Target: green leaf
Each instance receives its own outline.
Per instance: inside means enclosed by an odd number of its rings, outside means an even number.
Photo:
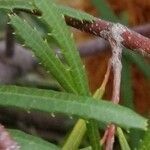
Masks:
[[[15,141],[17,141],[17,142],[21,148],[21,150],[60,150],[60,148],[59,148],[53,144],[45,141],[43,139],[36,137],[32,135],[30,135],[18,130],[9,129],[8,131],[9,131]]]
[[[144,58],[144,57],[139,54],[138,54],[134,52],[132,52],[128,50],[127,49],[124,53],[125,56],[128,57],[128,58],[132,63],[136,64],[136,65],[138,68],[144,75],[147,79],[150,79],[150,65]]]
[[[139,150],[149,150],[150,148],[150,129],[149,127],[148,131],[146,131],[143,139],[141,140],[140,145],[138,149]]]
[[[93,149],[89,146],[90,147],[86,147],[79,150],[91,150]]]
[[[64,145],[63,146],[62,150],[66,150],[71,149],[71,150],[76,149],[74,150],[78,149],[79,145],[80,145],[84,135],[85,135],[86,130],[87,128],[86,129],[86,124],[85,120],[81,119],[79,119],[73,128],[72,132],[71,133],[67,139]]]
[[[82,66],[81,60],[80,60],[78,52],[76,48],[72,37],[70,32],[69,32],[65,23],[64,18],[62,18],[62,13],[68,16],[75,17],[75,18],[80,20],[85,19],[89,21],[95,20],[94,19],[94,17],[80,11],[62,6],[57,5],[57,7],[52,5],[53,1],[52,0],[50,1],[36,1],[37,5],[39,4],[39,7],[41,11],[42,9],[42,13],[46,14],[44,18],[53,29],[52,36],[54,36],[57,41],[62,49],[63,53],[67,63],[68,63],[70,67],[70,71],[72,75],[73,80],[79,93],[84,94],[86,93],[87,94],[89,93],[86,76],[84,69],[84,66]],[[7,0],[9,1],[3,0],[0,4],[0,8],[11,9],[11,10],[15,8],[22,9],[36,10],[35,9],[35,7],[33,3],[33,0],[30,0],[30,2],[27,2],[19,0]],[[47,2],[47,5],[44,6],[44,2],[46,4]],[[45,13],[49,13],[48,15]],[[50,19],[51,21],[48,20]]]
[[[50,33],[58,43],[60,47],[65,60],[69,67],[72,78],[74,81],[75,88],[78,92],[78,93],[83,95],[87,95],[89,94],[88,83],[87,81],[85,72],[84,67],[81,62],[80,57],[74,42],[72,35],[69,31],[64,19],[64,15],[60,14],[61,13],[57,11],[57,7],[53,1],[54,0],[45,0],[43,1],[39,0],[35,0],[35,4],[37,7],[42,13],[42,19],[44,19],[51,28],[51,33]]]
[[[112,22],[117,21],[118,21],[118,18],[111,9],[111,8],[105,0],[92,0],[92,2],[97,9],[101,17],[105,19],[105,20],[114,21]]]
[[[132,109],[134,109],[133,99],[133,95],[132,82],[132,77],[131,73],[132,75],[131,63],[127,57],[126,59],[125,55],[122,59],[123,68],[122,69],[121,87],[121,91],[123,99],[123,105]]]
[[[130,53],[125,51],[127,50],[125,49],[124,49],[122,61],[123,66],[122,73],[122,79],[121,90],[123,99],[122,102],[123,106],[129,107],[130,109],[134,110],[133,97],[132,80],[131,73],[132,75],[132,63],[129,59],[128,55],[130,55]],[[131,129],[128,134],[129,138],[129,144],[131,145],[131,149],[135,149],[137,146],[139,142],[140,137],[141,139],[141,135],[140,133],[141,131],[135,129]]]
[[[31,10],[35,9],[35,8],[33,4],[33,0],[24,1],[22,0],[0,0],[0,8],[10,9],[11,10],[15,8],[22,9],[27,9]]]
[[[57,5],[58,10],[60,13],[65,15],[71,17],[81,20],[92,21],[96,19],[94,16],[90,15],[89,14],[79,10],[69,7],[61,5]]]
[[[91,119],[87,121],[89,121],[89,123],[87,123],[87,133],[91,133],[88,135],[89,139],[92,149],[97,150],[101,150],[101,147],[99,141],[100,137],[98,125],[98,122],[94,121],[96,120]]]
[[[26,45],[30,47],[35,54],[40,60],[41,64],[43,64],[47,70],[51,72],[53,76],[54,76],[64,89],[68,91],[75,92],[75,91],[72,85],[72,80],[69,73],[65,68],[64,65],[63,65],[55,54],[54,52],[49,46],[47,42],[48,41],[44,41],[36,29],[33,29],[28,23],[17,16],[12,16],[14,15],[10,16],[11,22],[11,24],[15,27],[17,32],[24,40]]]
[[[50,113],[52,112],[56,112],[63,113],[70,115],[75,115],[79,116],[83,118],[93,119],[106,123],[114,123],[123,127],[132,128],[146,129],[147,125],[147,120],[128,108],[126,108],[122,106],[116,105],[110,102],[104,101],[95,101],[93,98],[84,96],[79,96],[71,94],[59,92],[56,92],[48,90],[42,90],[30,88],[24,88],[12,86],[2,86],[0,89],[0,105],[3,106],[9,106],[18,107],[24,109],[28,111],[33,110],[38,110]]]
[[[36,7],[34,5],[33,0],[28,1],[18,0],[0,0],[0,8],[3,8],[11,10],[16,9],[20,9],[35,10]],[[68,7],[61,5],[57,5],[57,8],[56,9],[62,14],[75,18],[81,20],[85,20],[90,21],[95,20],[95,17],[92,16],[86,13],[79,10],[77,10],[73,8]]]
[[[117,132],[119,140],[121,146],[121,150],[131,150],[128,144],[124,134],[121,128],[119,127],[117,127]]]
[[[63,31],[65,29],[66,29],[65,32],[60,32],[58,29],[60,29],[61,28],[56,28],[55,32],[56,34],[59,33],[59,32],[64,34],[67,38],[64,39],[66,39],[65,42],[67,47],[65,47],[64,46],[65,46],[63,42],[61,42],[62,39],[60,38],[62,35],[58,35],[59,39],[59,41],[57,38],[58,43],[64,47],[61,48],[65,49],[66,48],[70,51],[65,51],[66,53],[66,55],[65,55],[67,59],[66,61],[69,60],[70,71],[72,75],[72,79],[74,80],[75,89],[79,91],[77,92],[80,94],[85,94],[85,95],[89,94],[88,84],[84,70],[83,66],[81,65],[81,61],[78,53],[74,43],[72,39],[71,44],[72,45],[67,45],[69,42],[70,36],[68,30],[64,21],[62,18],[61,13],[60,14],[59,12],[58,17],[60,17],[60,19],[62,22],[63,23],[59,22],[58,23],[59,19],[57,17],[56,23],[55,21],[52,27],[51,27],[53,32],[53,29],[55,29],[55,23],[59,25],[59,27],[63,28],[63,30],[60,31]],[[57,15],[54,14],[54,11],[58,9],[57,8],[56,6],[52,11],[54,15],[55,16],[57,16]],[[70,90],[67,86],[67,91],[71,91]],[[77,16],[79,17],[79,15],[77,12],[76,15]],[[66,34],[67,32],[69,36],[68,35],[68,38]],[[69,11],[70,12],[69,8],[67,11],[67,12]],[[74,53],[71,51],[74,50]],[[51,7],[52,7],[50,3],[49,3]],[[62,26],[64,23],[64,27]],[[57,80],[58,78],[57,76],[57,78],[55,77]],[[44,10],[46,10],[45,7]],[[53,15],[51,16],[52,18],[53,16]],[[59,43],[60,40],[61,43]],[[72,60],[70,58],[71,56]],[[61,23],[60,25],[58,24]],[[61,82],[63,81],[58,81]],[[33,50],[33,47],[32,48]]]
[[[69,149],[70,146],[72,150],[73,149],[77,149],[79,144],[79,141],[81,141],[83,137],[83,136],[87,130],[86,126],[86,122],[84,121],[82,120],[84,119],[79,119],[75,125],[68,139],[64,145],[63,148],[63,150],[65,150]],[[100,133],[96,131],[95,132],[94,126],[98,123],[93,121],[94,123],[88,130],[89,133],[89,129],[91,134],[89,135],[90,139],[90,143],[91,143],[93,149],[96,149],[95,146],[98,147],[99,150],[103,148],[102,147],[99,142],[100,137]],[[102,97],[104,93],[105,89],[105,85],[103,85],[98,89],[97,89],[93,96],[94,99],[97,100],[101,100]],[[78,140],[73,140],[77,137]],[[73,144],[73,148],[71,147]],[[102,124],[102,123],[103,122],[99,123]],[[98,145],[100,146],[97,146]]]

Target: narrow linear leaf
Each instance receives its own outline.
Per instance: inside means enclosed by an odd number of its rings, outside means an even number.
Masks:
[[[146,61],[143,56],[140,55],[133,52],[131,52],[128,50],[126,50],[124,54],[127,58],[128,56],[128,58],[132,63],[136,64],[140,71],[144,74],[147,79],[150,79],[150,64],[147,62]]]
[[[71,149],[71,150],[76,149],[74,150],[78,149],[79,146],[86,131],[86,124],[85,120],[81,119],[79,119],[73,129],[71,133],[63,146],[62,150],[66,150]]]
[[[121,146],[121,150],[131,150],[126,139],[122,130],[120,127],[117,127],[117,132],[119,140],[119,142]]]
[[[121,90],[123,99],[122,104],[123,102],[123,106],[129,107],[130,109],[134,110],[133,97],[132,81],[132,77],[131,76],[132,72],[131,67],[132,69],[132,63],[127,56],[130,55],[129,53],[124,51],[122,60],[123,66],[122,75],[122,79]],[[131,129],[129,133],[128,132],[129,140],[129,144],[131,145],[131,149],[136,149],[138,145],[139,141],[141,138],[141,131],[135,129]]]
[[[64,19],[64,15],[57,11],[57,7],[53,1],[54,0],[45,0],[43,1],[39,0],[35,0],[35,4],[40,11],[41,9],[42,15],[42,19],[44,19],[51,28],[52,29],[51,33],[52,35],[58,43],[62,51],[62,53],[66,62],[70,68],[70,72],[74,81],[75,89],[77,89],[79,94],[86,95],[90,94],[89,93],[88,84],[83,66],[78,52],[76,47],[72,36],[70,32],[69,31]]]
[[[33,0],[24,1],[22,0],[0,0],[0,8],[9,9],[11,10],[15,8],[22,9],[27,9],[32,10],[36,8],[33,6]]]
[[[132,80],[131,73],[132,75],[131,65],[130,61],[125,57],[123,57],[122,60],[123,67],[122,72],[122,76],[121,80],[122,78],[121,84],[122,82],[121,86],[121,90],[123,99],[123,105],[132,109],[134,109],[133,98],[133,93],[132,84]]]
[[[79,10],[69,7],[61,5],[56,5],[59,7],[57,7],[59,12],[62,14],[67,15],[67,16],[75,18],[81,20],[91,21],[95,20],[95,17],[89,14]]]
[[[150,79],[150,65],[146,61],[143,56],[140,56],[140,55],[133,52],[131,52],[127,49],[125,49],[125,51],[123,53],[123,62],[122,79],[122,86],[121,90],[122,90],[123,101],[123,105],[132,109],[133,110],[134,110],[133,97],[132,81],[131,74],[132,73],[131,68],[132,63],[136,65],[140,71],[144,74],[147,79]],[[137,149],[139,142],[143,135],[143,132],[140,131],[135,129],[131,129],[128,135],[129,137],[129,143],[131,147],[131,149]]]
[[[75,53],[78,57],[75,57],[73,55],[71,56],[73,56],[74,60],[75,63],[70,67],[71,72],[73,77],[74,83],[76,85],[76,89],[77,89],[79,94],[88,94],[89,92],[88,88],[87,81],[85,81],[85,77],[86,77],[84,70],[84,68],[82,68],[81,62],[80,58],[79,58],[79,54],[78,54],[76,49],[75,49]],[[56,34],[60,32],[59,31],[57,32],[56,30]],[[67,42],[69,42],[68,40],[70,37],[67,39]],[[73,44],[74,47],[72,48],[75,48],[75,44],[74,46]],[[60,14],[60,17],[62,20],[61,16]],[[77,59],[75,58],[77,58],[78,58],[78,61],[77,60]],[[57,7],[54,8],[57,9]],[[69,55],[68,59],[70,57]],[[71,54],[72,54],[72,52],[70,53]],[[76,60],[77,62],[76,64]],[[76,14],[77,16],[77,13]],[[79,78],[76,78],[77,77]],[[70,92],[70,89],[69,90]]]
[[[62,50],[62,52],[67,63],[70,67],[70,71],[72,75],[73,81],[74,79],[75,89],[77,89],[79,94],[86,95],[90,94],[89,93],[87,82],[86,77],[84,70],[84,69],[81,64],[80,58],[71,34],[68,30],[68,29],[64,20],[64,15],[61,16],[61,13],[59,13],[56,11],[55,11],[57,8],[53,2],[54,1],[47,1],[49,0],[43,1],[35,0],[35,4],[42,12],[43,18],[50,26],[52,30],[52,35],[56,40],[59,44]],[[92,144],[93,149],[99,149],[99,143],[98,143],[99,139],[97,138],[98,136],[98,128],[96,128],[96,122],[92,122],[91,120],[87,126],[89,133]],[[98,144],[94,144],[97,142]],[[96,137],[94,136],[97,135]]]
[[[54,53],[52,49],[49,46],[47,42],[43,40],[37,30],[32,28],[27,22],[22,20],[22,19],[15,15],[11,15],[13,16],[10,16],[11,22],[12,25],[16,28],[17,32],[24,40],[26,45],[30,47],[35,54],[40,60],[47,70],[51,72],[52,74],[62,86],[63,87],[68,91],[75,92],[75,91],[72,85],[72,80],[69,74],[66,69],[65,70],[63,65]]]
[[[39,8],[43,9],[43,7],[40,3],[44,4],[45,2],[46,6],[47,7],[44,7],[45,16],[49,18],[44,18],[49,20],[47,20],[47,21],[51,26],[56,27],[56,30],[53,30],[53,36],[55,36],[63,50],[64,55],[66,60],[70,66],[70,71],[72,75],[74,80],[74,85],[75,83],[77,90],[78,88],[78,92],[82,94],[84,93],[88,94],[89,93],[86,76],[84,70],[84,66],[80,65],[82,64],[80,58],[79,60],[79,55],[72,38],[70,33],[67,28],[64,20],[61,15],[63,14],[74,17],[78,19],[86,19],[89,21],[93,20],[95,18],[85,13],[79,12],[77,10],[58,5],[58,7],[56,7],[52,5],[52,1],[48,1],[48,3],[45,1],[38,1],[35,3],[39,4],[38,3],[40,4]],[[33,10],[35,8],[33,4],[33,0],[30,1],[30,3],[28,2],[23,1],[19,0],[4,0],[0,1],[0,8],[12,9],[16,8]],[[58,27],[55,25],[59,25]],[[49,21],[50,18],[51,22]],[[58,31],[60,30],[61,32]],[[48,15],[47,13],[48,11]]]
[[[7,9],[13,11],[13,9],[17,9],[21,11],[26,10],[32,11],[36,11],[36,8],[34,4],[33,0],[28,1],[18,0],[0,0],[0,8]],[[92,21],[96,18],[91,15],[89,15],[89,14],[79,10],[72,8],[62,5],[58,4],[56,8],[60,13],[60,14],[72,17],[80,20]],[[45,30],[45,27],[47,32],[48,30],[47,31],[47,26],[46,24],[42,22],[43,21],[35,18],[37,17],[34,17],[34,20],[32,16],[31,16],[32,17],[32,21],[35,23],[37,20],[38,22],[38,23],[37,27],[40,23],[40,27],[43,26]]]
[[[84,119],[79,119],[75,125],[67,141],[66,142],[63,147],[63,150],[68,150],[70,146],[71,149],[77,149],[79,145],[79,142],[77,141],[81,141],[86,131],[89,132],[90,132],[89,139],[92,146],[92,147],[89,148],[92,149],[100,149],[98,150],[102,149],[102,147],[99,141],[100,137],[100,133],[95,130],[96,129],[98,128],[98,123],[96,121],[92,120],[92,126],[89,128],[86,128],[86,122],[82,120]],[[94,99],[97,100],[101,100],[102,97],[104,93],[106,84],[108,79],[109,78],[105,78],[105,79],[102,84],[100,88],[96,90],[96,91],[93,96]],[[73,140],[77,138],[79,140]],[[102,124],[102,122],[99,123]],[[88,127],[88,123],[87,126]],[[79,131],[80,129],[80,133]]]
[[[90,147],[86,147],[79,150],[91,150],[93,149],[89,146]]]
[[[91,144],[92,149],[97,150],[101,150],[101,147],[99,141],[100,137],[98,125],[98,124],[99,123],[94,120],[90,119],[89,121],[88,119],[89,123],[87,123],[87,133],[91,133],[89,135],[89,140]]]
[[[24,88],[12,86],[2,86],[0,89],[0,105],[3,106],[15,106],[24,109],[28,111],[33,110],[38,110],[47,112],[52,113],[50,112],[55,112],[64,113],[70,115],[75,115],[79,116],[83,118],[93,119],[106,123],[114,123],[123,127],[132,128],[137,128],[145,130],[147,126],[147,120],[128,108],[126,108],[122,106],[116,105],[110,102],[104,101],[96,101],[92,98],[84,96],[79,96],[71,94],[59,92],[56,92],[48,90],[42,90],[30,88]]]
[[[27,1],[19,0],[0,0],[0,8],[2,8],[11,10],[16,9],[20,9],[35,10],[36,8],[34,4],[34,0]],[[58,4],[56,9],[62,14],[75,18],[81,20],[93,21],[96,18],[91,15],[89,15],[89,14],[79,10],[77,10],[73,8],[68,7]]]
[[[14,140],[16,140],[20,147],[22,147],[19,149],[24,150],[60,150],[60,148],[59,148],[53,144],[45,141],[42,139],[28,134],[18,130],[10,129],[8,130],[12,136]]]
[[[118,18],[111,9],[111,8],[105,0],[92,0],[92,2],[97,9],[101,17],[107,20],[112,21],[118,21]]]

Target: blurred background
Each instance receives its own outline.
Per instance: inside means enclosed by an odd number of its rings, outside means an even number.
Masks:
[[[55,79],[47,74],[38,61],[33,55],[35,55],[26,47],[22,46],[22,40],[18,37],[14,35],[14,30],[8,23],[7,11],[1,9],[0,12],[0,84],[9,84],[46,89],[61,91],[61,88]],[[121,1],[113,0],[74,0],[76,1],[68,0],[57,0],[58,3],[82,10],[90,14],[112,22],[119,22],[133,29],[150,38],[150,0],[119,0]],[[150,59],[130,51],[131,50],[124,49],[122,61],[123,64],[121,90],[121,104],[133,109],[137,112],[149,118],[150,116]],[[40,136],[50,141],[57,143],[61,143],[64,139],[64,135],[71,129],[77,118],[72,118],[58,114],[55,116],[50,116],[44,113],[36,112],[26,112],[9,108],[0,108],[0,122],[7,127],[12,128],[17,128],[29,133]],[[72,28],[70,28],[73,33],[76,44],[86,67],[87,75],[89,79],[89,85],[92,93],[98,88],[99,88],[103,80],[106,70],[108,61],[111,55],[110,47],[107,42],[99,38],[82,32]],[[44,37],[46,34],[47,29],[46,25],[35,17],[22,13],[19,15],[21,15],[38,29]],[[112,90],[112,81],[113,77],[111,76],[109,80],[104,97],[104,99],[110,99]],[[55,48],[55,43],[53,43],[53,39],[49,39],[49,43]]]

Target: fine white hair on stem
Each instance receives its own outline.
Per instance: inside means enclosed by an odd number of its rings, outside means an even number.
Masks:
[[[113,71],[114,78],[113,81],[113,86],[112,101],[113,103],[118,104],[120,99],[120,93],[121,75],[122,65],[121,61],[122,53],[122,49],[123,47],[121,43],[123,42],[122,33],[126,32],[125,31],[124,27],[120,24],[119,23],[117,24],[113,24],[109,27],[109,31],[106,33],[108,37],[110,45],[111,45],[112,51],[111,63]],[[106,142],[105,150],[112,150],[113,148],[114,139],[115,129],[115,125],[111,124],[106,131],[107,135]]]

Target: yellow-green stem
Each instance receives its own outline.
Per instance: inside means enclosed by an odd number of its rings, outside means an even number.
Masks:
[[[83,119],[79,119],[75,125],[70,135],[69,136],[69,137],[63,147],[62,150],[77,150],[79,145],[80,145],[81,142],[84,135],[86,131],[86,123]]]
[[[83,136],[84,136],[87,129],[86,125],[86,121],[82,119],[79,119],[75,125],[70,135],[69,136],[69,137],[63,147],[62,150],[77,150],[82,140]],[[93,98],[95,98],[97,100],[101,99],[105,91],[105,88],[108,81],[111,67],[111,62],[109,62],[108,65],[106,73],[102,84],[100,88],[96,90],[96,91],[93,96]],[[93,125],[91,126],[95,126],[97,124],[93,123],[92,123]],[[93,128],[91,127],[88,129],[92,130]],[[98,146],[99,150],[101,149],[101,144],[99,148]]]

